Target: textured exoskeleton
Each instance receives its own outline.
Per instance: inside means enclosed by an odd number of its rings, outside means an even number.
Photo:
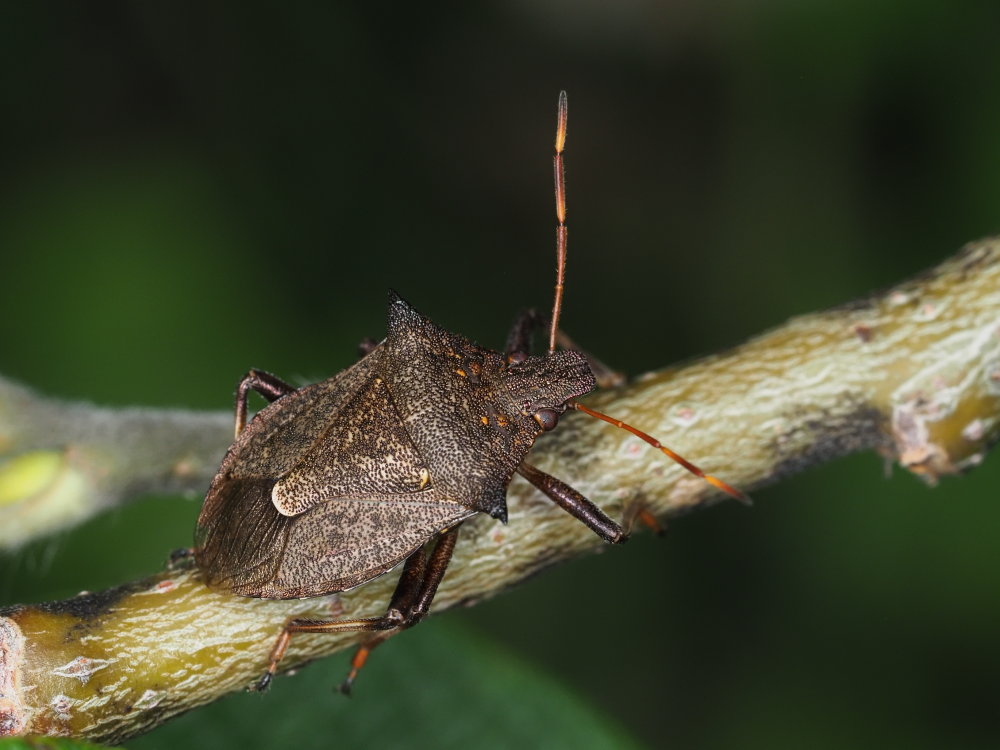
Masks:
[[[210,584],[252,597],[287,598],[318,596],[351,588],[390,570],[440,532],[479,512],[507,521],[506,490],[512,476],[543,428],[533,415],[544,409],[562,411],[567,400],[591,391],[596,385],[586,360],[579,352],[563,351],[511,361],[503,354],[485,349],[432,323],[392,292],[385,340],[351,367],[322,382],[292,390],[261,410],[238,436],[210,486],[198,524],[195,555]]]

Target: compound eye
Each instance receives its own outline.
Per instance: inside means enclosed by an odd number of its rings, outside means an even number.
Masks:
[[[517,366],[523,364],[528,359],[528,355],[524,352],[516,351],[510,353],[507,357],[507,362],[509,366]]]
[[[540,427],[545,431],[550,431],[557,426],[559,418],[559,413],[552,409],[541,409],[532,416]]]

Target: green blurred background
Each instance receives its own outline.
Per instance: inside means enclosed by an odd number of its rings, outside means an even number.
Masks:
[[[367,4],[23,3],[0,8],[3,168],[0,178],[0,371],[53,395],[102,403],[229,409],[235,381],[252,365],[306,383],[351,364],[358,340],[384,332],[386,288],[395,288],[433,320],[498,347],[517,309],[550,301],[553,233],[550,153],[557,91],[569,90],[570,263],[564,325],[582,345],[632,375],[728,346],[797,314],[839,303],[918,272],[1000,226],[1000,5],[993,2],[585,2],[524,0],[509,3]],[[886,482],[880,458],[863,454],[756,493],[754,510],[726,506],[678,521],[663,542],[643,534],[626,547],[560,567],[481,607],[436,618],[381,650],[349,705],[328,692],[344,672],[343,656],[278,683],[271,697],[241,696],[135,743],[155,748],[232,734],[233,747],[274,743],[266,717],[284,706],[285,735],[301,747],[364,744],[398,720],[397,746],[448,746],[442,727],[467,726],[466,745],[504,746],[519,703],[536,699],[531,684],[567,699],[543,703],[537,746],[581,746],[564,727],[593,720],[594,744],[689,748],[996,747],[1000,738],[998,461],[932,490],[899,470]],[[41,600],[101,588],[160,568],[168,550],[189,543],[199,498],[153,498],[0,560],[0,603]],[[503,697],[440,687],[458,670],[471,670]],[[518,680],[504,683],[500,663],[521,665]],[[245,722],[242,738],[225,729]]]

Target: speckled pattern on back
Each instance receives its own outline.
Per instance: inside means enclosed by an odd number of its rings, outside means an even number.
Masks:
[[[506,490],[512,475],[541,431],[532,414],[543,408],[561,409],[566,400],[591,391],[596,383],[582,354],[567,350],[509,365],[505,356],[441,329],[391,292],[387,338],[360,362],[327,380],[294,391],[262,409],[237,438],[210,487],[198,524],[195,555],[209,583],[244,595],[271,598],[316,596],[348,589],[388,571],[440,531],[479,511],[506,521]]]

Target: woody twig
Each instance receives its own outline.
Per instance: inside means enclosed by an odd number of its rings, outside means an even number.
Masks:
[[[887,291],[836,309],[798,318],[735,349],[679,368],[655,373],[589,399],[588,403],[645,429],[739,487],[751,490],[807,467],[861,449],[876,449],[930,482],[977,465],[1000,436],[1000,239],[975,243],[931,272]],[[396,581],[394,573],[346,593],[308,600],[261,601],[208,590],[195,569],[163,572],[117,589],[60,602],[0,609],[0,736],[40,731],[117,743],[256,680],[265,667],[274,637],[288,617],[373,616],[381,613]],[[629,435],[578,415],[567,415],[563,428],[540,441],[532,453],[533,464],[561,475],[615,518],[637,501],[662,520],[726,498]],[[510,529],[484,516],[465,525],[450,569],[433,604],[436,612],[493,595],[545,567],[598,548],[601,540],[518,478],[510,487]],[[197,443],[181,423],[161,432],[154,424],[173,413],[139,412],[150,419],[143,450],[156,453],[155,441],[173,431],[165,471],[142,481],[120,480],[116,499],[157,485],[203,487],[226,440],[221,434]],[[91,428],[76,431],[80,443],[44,439],[40,427],[15,431],[0,421],[0,450],[24,450],[0,471],[27,471],[49,451],[87,477],[75,462],[93,444],[116,445]],[[358,634],[295,637],[283,667],[289,668],[357,643]],[[79,408],[39,401],[35,411],[67,435]],[[9,483],[0,499],[30,519],[30,499],[12,498]],[[228,416],[187,415],[201,419],[225,432]],[[126,478],[129,452],[115,463]],[[193,470],[176,471],[180,455]],[[38,398],[15,389],[22,401]],[[11,414],[9,395],[0,415]],[[44,482],[28,487],[44,494]],[[102,416],[114,425],[115,411]]]
[[[77,525],[101,511],[150,494],[204,493],[232,437],[232,414],[141,408],[115,409],[46,398],[0,376],[0,551],[16,549],[29,541]]]

